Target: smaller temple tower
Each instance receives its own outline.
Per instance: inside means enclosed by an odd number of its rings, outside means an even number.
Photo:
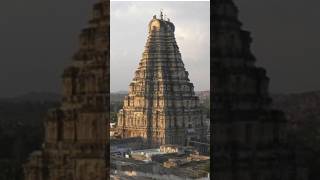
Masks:
[[[158,19],[155,14],[148,25],[149,32],[147,42],[138,67],[135,73],[133,80],[129,86],[129,93],[125,98],[123,107],[118,114],[118,118],[117,127],[123,138],[134,137],[141,137],[145,139],[150,147],[155,147],[164,144],[168,144],[187,145],[191,139],[199,139],[204,137],[204,120],[199,105],[199,98],[195,96],[194,87],[188,78],[189,74],[185,69],[179,49],[174,36],[175,27],[173,23],[163,17],[162,11]]]

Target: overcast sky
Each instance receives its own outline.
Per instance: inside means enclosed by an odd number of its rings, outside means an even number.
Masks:
[[[240,10],[240,18],[243,23],[245,29],[251,31],[253,39],[253,51],[257,58],[257,65],[261,66],[267,69],[268,76],[272,79],[270,89],[273,92],[300,92],[305,91],[320,90],[320,25],[319,21],[320,17],[320,1],[310,0],[303,1],[301,0],[235,0]]]
[[[176,28],[175,35],[186,69],[189,73],[189,78],[194,84],[196,90],[209,90],[210,86],[210,2],[111,2],[111,72],[111,91],[128,90],[128,86],[132,79],[135,71],[141,58],[147,38],[148,29],[148,24],[154,14],[159,15],[161,8],[167,16],[174,23]]]
[[[89,19],[93,3],[98,0],[5,0],[0,2],[0,97],[14,96],[33,91],[42,92],[61,92],[61,77],[63,69],[66,65],[70,63],[73,53],[77,50],[78,36],[82,28],[86,26]]]
[[[0,2],[0,97],[13,96],[33,91],[61,92],[61,74],[66,65],[70,63],[73,53],[77,50],[78,36],[81,29],[86,26],[95,0],[9,0]],[[240,9],[240,18],[245,28],[252,32],[253,42],[253,51],[258,60],[256,64],[267,69],[268,76],[271,77],[271,92],[295,92],[320,90],[320,34],[320,10],[320,1],[312,0],[305,1],[297,0],[235,0]],[[146,39],[147,31],[147,25],[153,14],[158,14],[161,8],[165,11],[175,24],[177,28],[177,40],[187,69],[190,73],[190,79],[195,85],[197,89],[205,89],[208,84],[206,79],[208,67],[202,62],[206,62],[206,50],[197,47],[204,47],[209,42],[205,39],[208,14],[207,5],[184,3],[177,3],[163,4],[156,6],[132,6],[128,9],[128,4],[120,6],[119,1],[118,5],[112,5],[112,20],[116,17],[118,22],[112,21],[112,25],[119,24],[111,29],[113,33],[111,48],[119,47],[111,53],[112,60],[111,69],[112,90],[120,89],[126,90],[140,59]],[[118,82],[114,82],[114,78],[118,78]],[[113,41],[118,37],[120,41]],[[120,43],[123,48],[119,48]],[[114,30],[118,30],[117,34]]]

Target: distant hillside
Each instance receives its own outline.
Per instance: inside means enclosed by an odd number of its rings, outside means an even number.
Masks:
[[[110,95],[110,101],[111,103],[116,102],[121,102],[125,99],[123,98],[129,93],[125,91],[120,91],[118,92],[112,92]]]
[[[40,149],[44,136],[43,121],[48,110],[58,106],[59,95],[51,93],[27,93],[27,94],[11,98],[1,98],[0,101],[0,173],[0,179],[22,179],[22,171],[21,166],[31,152],[37,149]]]
[[[205,103],[209,103],[210,99],[210,91],[196,91],[195,93],[199,98],[201,104]]]
[[[299,126],[305,123],[312,120],[320,122],[320,91],[314,91],[312,92],[308,92],[292,94],[274,94],[272,95],[273,101],[273,107],[277,109],[279,109],[285,112],[287,118],[294,127]]]
[[[198,96],[205,97],[209,97],[210,95],[210,91],[208,90],[206,91],[195,91],[195,94]]]
[[[61,95],[57,93],[45,92],[32,92],[24,94],[15,97],[5,98],[0,98],[0,102],[56,102],[60,101],[61,97]]]
[[[289,137],[288,141],[291,145],[299,150],[299,157],[305,161],[310,173],[309,179],[319,179],[320,175],[319,169],[320,165],[320,104],[320,91],[315,91],[313,92],[309,92],[293,94],[277,94],[272,96],[274,101],[273,107],[284,111],[287,118],[289,122],[288,127]]]
[[[118,92],[112,92],[110,96],[110,99],[111,103],[114,102],[120,102],[124,100],[124,97],[129,93],[126,91],[120,91]],[[200,101],[202,102],[206,100],[210,97],[210,91],[197,91],[194,93],[198,96],[199,96]]]

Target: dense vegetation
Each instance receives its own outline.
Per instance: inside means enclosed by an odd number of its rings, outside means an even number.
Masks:
[[[58,106],[56,102],[50,102],[38,101],[28,102],[21,99],[9,99],[1,99],[0,102],[0,171],[0,179],[7,180],[18,180],[23,179],[22,174],[22,165],[27,159],[29,154],[33,151],[40,148],[43,139],[43,120],[46,113],[48,109]]]
[[[110,118],[112,123],[118,122],[117,121],[117,114],[119,111],[123,106],[123,102],[121,101],[122,102],[118,101],[114,101],[116,102],[111,102],[110,107]]]
[[[320,92],[306,92],[308,93],[292,94],[281,94],[273,95],[273,102],[275,108],[284,111],[288,121],[289,142],[291,146],[296,148],[299,153],[297,155],[302,161],[310,171],[310,175],[309,179],[319,179],[320,175],[320,171],[318,169],[320,166],[320,108]]]
[[[119,111],[123,106],[123,101],[126,94],[127,93],[111,93],[110,100],[110,118],[112,123],[118,122],[117,121],[117,114]]]

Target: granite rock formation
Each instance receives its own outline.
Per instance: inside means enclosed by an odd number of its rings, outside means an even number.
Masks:
[[[270,179],[292,180],[305,178],[305,169],[301,168],[295,158],[295,154],[288,146],[286,139],[286,119],[282,111],[274,110],[271,106],[271,98],[269,97],[268,88],[269,79],[266,75],[265,69],[255,66],[256,59],[250,49],[250,44],[252,40],[249,32],[243,30],[238,19],[238,10],[232,0],[214,0],[212,5],[213,7],[213,29],[212,60],[211,64],[212,72],[211,76],[213,91],[212,99],[213,101],[213,124],[211,143],[213,158],[212,162],[213,170],[213,175],[215,180],[243,180]]]
[[[62,102],[60,107],[49,112],[45,120],[45,138],[42,149],[31,154],[29,161],[24,166],[25,176],[25,180],[87,180],[91,179],[104,180],[108,177],[107,173],[106,156],[110,152],[106,152],[106,143],[108,140],[107,132],[109,117],[108,106],[109,108],[109,60],[109,42],[107,34],[109,34],[109,1],[101,0],[94,7],[92,19],[90,20],[88,28],[83,29],[80,35],[80,46],[79,51],[74,54],[72,64],[64,70],[63,77],[63,95]]]
[[[129,86],[129,93],[125,98],[123,108],[119,111],[117,127],[123,138],[136,137],[143,137],[151,148],[164,144],[173,144],[186,145],[192,139],[197,139],[201,138],[204,127],[204,118],[199,107],[199,98],[195,96],[194,87],[188,77],[188,73],[185,69],[174,34],[175,28],[174,24],[168,19],[164,19],[162,13],[158,19],[155,15],[148,25],[149,33],[146,45],[140,61],[139,66],[132,81]]]

